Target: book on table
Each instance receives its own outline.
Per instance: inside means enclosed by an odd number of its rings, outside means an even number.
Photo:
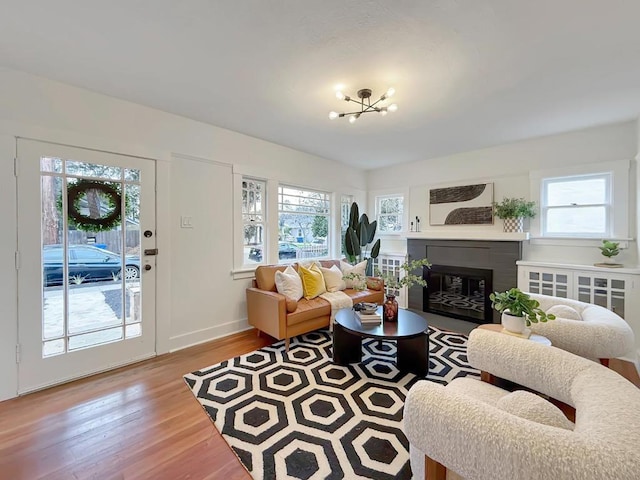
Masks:
[[[370,314],[365,314],[360,312],[356,312],[356,316],[362,324],[372,325],[381,323],[382,320],[380,315],[376,313]]]

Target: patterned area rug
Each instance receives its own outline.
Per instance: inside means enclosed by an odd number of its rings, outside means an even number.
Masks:
[[[394,363],[396,351],[395,342],[363,340],[363,362],[346,366],[333,365],[331,354],[332,343],[331,334],[325,329],[294,338],[287,353],[282,342],[189,374],[183,377],[218,429],[254,479],[411,479],[407,439],[402,430],[403,405],[407,391],[418,379],[414,374],[398,372]],[[466,363],[466,336],[430,328],[430,365],[428,379],[444,385],[456,377],[479,374]]]

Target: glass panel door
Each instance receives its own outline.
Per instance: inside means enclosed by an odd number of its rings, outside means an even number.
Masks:
[[[18,152],[21,169],[19,177],[19,241],[22,264],[19,270],[20,344],[19,383],[21,392],[43,387],[153,355],[155,350],[155,256],[142,256],[143,248],[152,250],[155,246],[155,166],[153,161],[30,141],[19,140]]]

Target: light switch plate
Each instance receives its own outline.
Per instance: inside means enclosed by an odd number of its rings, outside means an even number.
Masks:
[[[181,228],[193,228],[193,217],[191,216],[181,216],[180,219],[180,224]]]

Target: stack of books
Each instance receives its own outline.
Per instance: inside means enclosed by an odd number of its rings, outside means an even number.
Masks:
[[[382,319],[380,314],[374,313],[368,313],[366,314],[356,310],[356,316],[362,325],[372,326],[382,324]]]

